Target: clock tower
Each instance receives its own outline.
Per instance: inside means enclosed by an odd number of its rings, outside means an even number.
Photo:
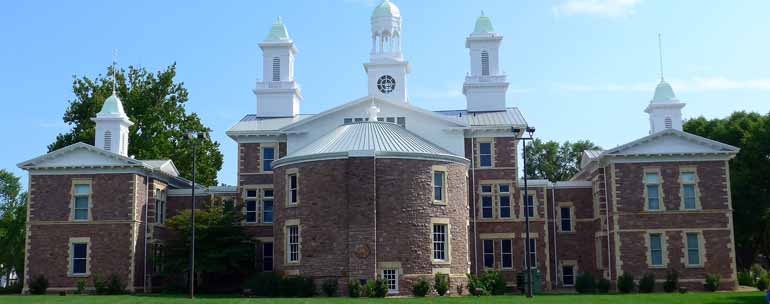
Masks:
[[[369,62],[364,64],[364,68],[368,75],[368,95],[395,101],[407,102],[407,89],[406,76],[410,71],[410,64],[404,60],[401,50],[401,18],[399,9],[389,0],[383,0],[375,9],[371,17],[372,45]]]

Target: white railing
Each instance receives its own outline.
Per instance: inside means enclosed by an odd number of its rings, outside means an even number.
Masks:
[[[466,82],[505,82],[506,80],[506,75],[486,75],[484,76],[466,76],[465,79]]]
[[[258,81],[257,80],[255,89],[289,89],[298,88],[298,86],[295,81]]]

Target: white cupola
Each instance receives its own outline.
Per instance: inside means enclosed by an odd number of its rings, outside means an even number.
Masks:
[[[95,141],[94,146],[123,156],[128,156],[129,134],[129,129],[134,123],[130,121],[124,110],[122,103],[114,91],[112,95],[106,99],[101,109],[97,114],[95,118],[91,118],[95,123]]]
[[[668,129],[683,130],[682,109],[686,104],[677,99],[671,86],[661,77],[661,81],[656,87],[653,98],[645,110],[649,115],[650,125],[650,134],[656,133]]]
[[[272,25],[268,35],[259,45],[263,53],[263,70],[262,81],[258,80],[254,90],[257,100],[257,117],[292,117],[298,115],[300,110],[300,104],[302,100],[301,89],[294,79],[294,59],[297,51],[280,16]]]
[[[505,74],[500,71],[499,50],[503,36],[495,32],[490,19],[482,12],[476,21],[474,30],[466,39],[466,46],[469,50],[470,62],[470,73],[466,76],[462,92],[466,96],[467,110],[472,112],[485,111],[502,111],[506,109],[506,94],[508,85]]]
[[[407,89],[406,76],[410,71],[410,66],[404,59],[402,53],[402,27],[400,11],[397,6],[388,0],[383,0],[374,10],[371,17],[371,40],[372,48],[370,54],[370,62],[364,64],[364,68],[368,75],[368,95],[395,101],[407,102]]]

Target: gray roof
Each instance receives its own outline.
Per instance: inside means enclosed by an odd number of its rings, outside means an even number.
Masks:
[[[467,159],[456,155],[426,140],[406,129],[394,123],[368,121],[340,126],[306,146],[274,162],[272,166],[277,167],[291,163],[328,159],[339,159],[353,156],[370,157],[376,156],[382,158],[410,158],[443,160],[462,163],[468,163]]]
[[[195,196],[204,196],[222,194],[237,194],[237,186],[210,186],[208,187],[196,187]],[[192,188],[182,188],[180,189],[168,189],[168,196],[192,196]]]
[[[313,116],[315,114],[302,114],[292,117],[260,117],[255,114],[249,114],[244,117],[227,131],[227,135],[237,135],[251,132],[270,131],[276,131],[288,125],[306,118]]]
[[[528,124],[517,107],[512,107],[502,111],[470,112],[466,110],[458,110],[436,111],[436,113],[456,118],[462,122],[472,127],[497,126],[504,126],[508,127],[513,126],[525,126]]]

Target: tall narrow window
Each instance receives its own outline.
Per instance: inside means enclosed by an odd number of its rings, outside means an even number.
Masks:
[[[662,235],[659,233],[649,234],[650,248],[650,260],[651,266],[657,266],[655,267],[663,266],[663,254]]]
[[[656,210],[660,210],[660,195],[659,191],[660,187],[659,177],[657,173],[645,173],[645,181],[647,196],[647,209],[652,211]]]
[[[279,57],[274,57],[272,60],[272,81],[280,81],[281,79],[280,74],[280,65],[281,65]]]
[[[481,54],[481,60],[482,76],[487,76],[490,74],[489,67],[489,55],[487,51],[482,51]]]
[[[500,218],[511,218],[511,213],[510,186],[507,184],[498,184],[498,194],[499,202]]]
[[[493,204],[492,189],[492,185],[481,185],[481,189],[482,211],[482,219],[491,219],[493,216]]]
[[[525,238],[525,257],[529,256],[528,257],[529,259],[530,266],[533,270],[537,268],[536,239],[532,238],[529,239],[529,245],[527,249],[526,243],[527,245],[526,240]],[[525,260],[523,261],[524,269],[526,269],[527,261]],[[529,250],[529,252],[527,256],[527,254],[527,250]]]
[[[295,263],[299,262],[300,255],[299,230],[299,225],[288,225],[287,228],[287,261],[290,263]]]
[[[501,242],[501,267],[504,269],[512,269],[513,265],[513,240],[509,239],[502,239]]]
[[[390,294],[398,293],[398,269],[383,269],[382,272],[382,279],[384,280],[387,287]]]
[[[166,211],[166,192],[160,189],[155,189],[155,196],[156,218],[156,223],[161,224],[165,223]]]
[[[483,262],[484,268],[494,268],[494,241],[492,240],[483,240]]]
[[[246,223],[257,223],[258,201],[258,191],[253,189],[251,190],[246,190],[245,205],[245,219]]]
[[[88,243],[86,242],[80,243],[71,243],[72,256],[71,267],[72,271],[72,275],[87,275],[87,266],[88,260],[87,256],[88,250]]]
[[[687,262],[688,266],[697,266],[701,265],[700,248],[700,242],[698,233],[686,233],[687,258]]]
[[[573,286],[575,282],[575,278],[574,267],[573,265],[563,265],[562,268],[562,278],[563,284],[565,287],[569,287]]]
[[[434,175],[433,180],[433,198],[434,202],[439,203],[446,203],[445,197],[445,193],[446,171],[434,171],[433,174]]]
[[[492,143],[488,142],[483,142],[479,143],[479,167],[492,167]]]
[[[265,172],[271,172],[272,170],[272,162],[274,161],[275,157],[275,148],[273,147],[262,147],[262,171]]]
[[[266,242],[262,244],[262,249],[263,271],[273,271],[273,243],[271,242]]]
[[[680,179],[682,190],[681,192],[683,201],[683,206],[685,210],[693,210],[697,209],[696,196],[696,176],[694,172],[681,172],[680,175]]]
[[[104,134],[104,142],[103,144],[104,150],[109,151],[111,151],[112,134],[111,131],[105,131]]]
[[[534,196],[530,194],[527,194],[526,197],[525,204],[525,208],[526,216],[531,217],[529,218],[535,217],[536,213],[534,212],[536,211],[535,207]]]
[[[91,183],[76,183],[74,186],[74,197],[73,216],[73,220],[81,221],[85,221],[89,220],[89,214],[91,194]]]
[[[262,210],[262,223],[268,224],[273,222],[273,191],[274,190],[270,189],[263,190],[262,205],[263,205]]]
[[[561,207],[560,210],[560,217],[561,231],[564,232],[572,232],[572,208],[568,207]]]
[[[287,181],[288,185],[288,191],[287,195],[288,199],[288,204],[291,205],[295,205],[299,202],[298,195],[298,177],[297,173],[290,173],[292,174],[288,174]]]
[[[447,224],[433,224],[433,260],[438,261],[447,261]]]

